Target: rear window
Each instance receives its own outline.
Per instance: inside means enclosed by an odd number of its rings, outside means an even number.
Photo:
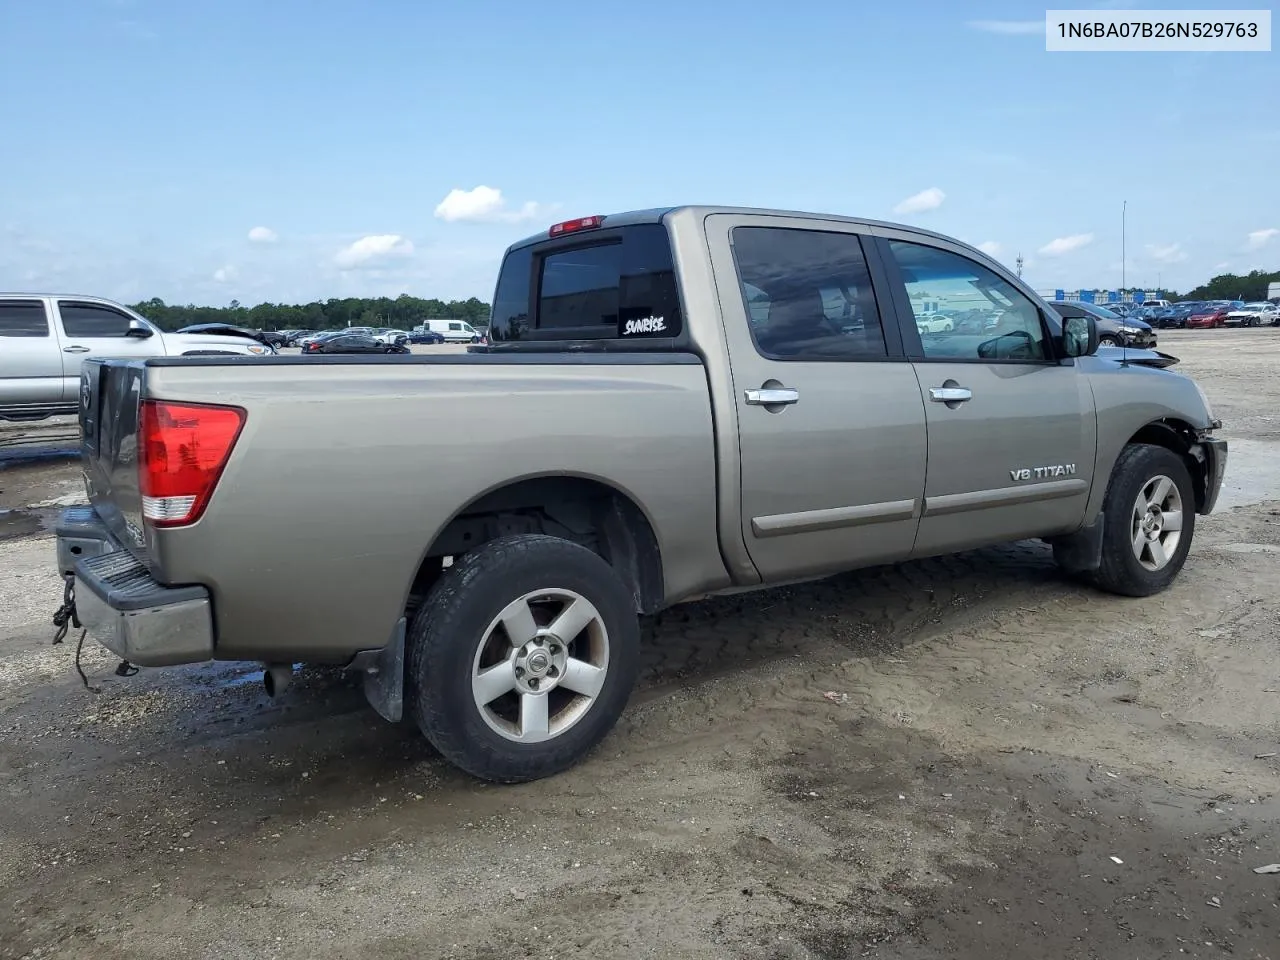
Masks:
[[[495,295],[490,334],[493,342],[522,341],[619,340],[668,339],[682,331],[683,320],[668,233],[661,224],[641,224],[593,234],[567,242],[556,242],[512,251],[503,263]]]
[[[0,337],[20,338],[33,337],[44,337],[50,334],[44,304],[39,301],[0,301]]]

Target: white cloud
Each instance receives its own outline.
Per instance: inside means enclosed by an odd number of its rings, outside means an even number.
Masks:
[[[968,21],[967,25],[971,28],[985,32],[1004,35],[1026,35],[1041,34],[1045,32],[1046,20],[978,20],[976,21]]]
[[[1151,244],[1145,246],[1152,260],[1161,263],[1171,264],[1185,261],[1188,256],[1179,242],[1163,246]]]
[[[413,253],[413,243],[401,235],[372,235],[363,237],[337,253],[334,257],[335,264],[345,270],[354,269],[387,259],[407,257]]]
[[[1223,261],[1214,265],[1212,269],[1216,273],[1226,271],[1231,265],[1229,261]]]
[[[218,283],[227,283],[235,280],[238,275],[238,269],[233,265],[226,265],[214,271],[213,276],[213,280]]]
[[[1092,243],[1095,236],[1091,233],[1085,233],[1056,238],[1039,249],[1039,253],[1045,256],[1060,256],[1080,249]]]
[[[278,234],[270,228],[265,226],[256,226],[248,232],[248,241],[255,243],[275,243],[278,239]]]
[[[993,258],[999,256],[1003,248],[1000,243],[992,240],[988,240],[977,245],[977,248]]]
[[[471,190],[452,189],[435,209],[434,216],[447,222],[519,223],[537,218],[542,212],[542,206],[530,200],[516,210],[509,209],[499,189],[481,185]]]
[[[945,199],[945,193],[939,188],[931,187],[909,197],[902,201],[894,207],[894,212],[900,214],[911,214],[923,212],[935,209],[941,206]]]
[[[1269,243],[1271,240],[1280,235],[1280,229],[1272,228],[1254,230],[1248,234],[1247,245],[1249,250],[1257,250]]]

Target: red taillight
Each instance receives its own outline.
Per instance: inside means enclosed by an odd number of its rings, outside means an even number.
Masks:
[[[550,226],[549,236],[555,237],[563,234],[577,232],[582,230],[598,228],[603,224],[605,217],[600,215],[595,215],[567,221]]]
[[[139,440],[140,488],[143,518],[155,527],[174,527],[194,523],[204,511],[245,421],[245,411],[237,407],[144,400],[140,409]]]

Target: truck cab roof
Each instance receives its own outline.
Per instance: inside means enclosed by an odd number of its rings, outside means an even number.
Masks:
[[[955,243],[955,238],[920,227],[894,222],[845,215],[774,208],[690,204],[674,206],[640,209],[600,215],[603,227],[623,227],[632,225],[660,223],[670,215],[688,212],[700,217],[718,214],[788,218],[798,218],[894,229]],[[547,229],[510,244],[510,251],[553,239],[552,226]],[[983,258],[988,256],[984,253],[977,251]]]

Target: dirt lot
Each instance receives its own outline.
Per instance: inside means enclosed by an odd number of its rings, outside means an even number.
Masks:
[[[1204,384],[1234,446],[1221,511],[1201,523],[1189,563],[1174,589],[1151,600],[1119,600],[1062,581],[1038,543],[842,576],[816,584],[679,607],[648,622],[645,678],[621,725],[589,762],[555,779],[513,789],[480,785],[445,766],[410,729],[383,724],[342,674],[308,670],[280,701],[267,700],[249,664],[112,675],[114,663],[89,644],[83,660],[96,693],[83,688],[72,667],[74,645],[50,646],[49,616],[60,599],[45,522],[80,485],[74,464],[0,468],[0,505],[17,508],[0,527],[0,957],[121,958],[697,957],[701,958],[1280,957],[1280,878],[1251,868],[1280,861],[1280,662],[1277,658],[1280,533],[1280,329],[1163,333],[1161,344]]]

